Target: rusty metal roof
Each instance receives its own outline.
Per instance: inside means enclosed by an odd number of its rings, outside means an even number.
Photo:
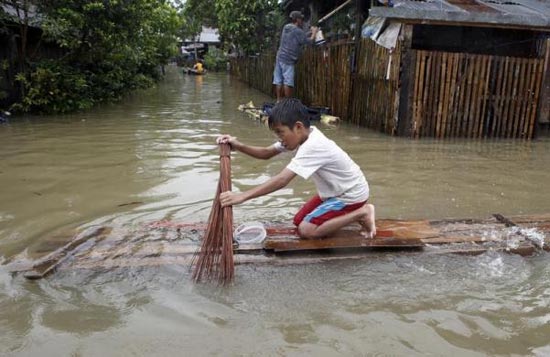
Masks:
[[[374,16],[420,22],[465,23],[492,25],[496,27],[514,27],[539,28],[544,31],[550,31],[550,0],[393,0],[394,7],[379,6],[371,8],[369,12],[370,16]]]

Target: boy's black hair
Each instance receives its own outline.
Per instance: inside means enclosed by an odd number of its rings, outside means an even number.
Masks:
[[[268,125],[271,130],[274,125],[280,124],[286,126],[292,130],[297,121],[302,122],[305,128],[309,128],[310,126],[309,114],[306,106],[303,105],[299,99],[293,98],[284,98],[273,107],[268,118]]]

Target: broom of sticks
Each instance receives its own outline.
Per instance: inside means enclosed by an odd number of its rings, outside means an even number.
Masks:
[[[231,206],[221,208],[220,197],[220,193],[231,190],[230,144],[220,144],[220,177],[216,194],[208,220],[206,230],[200,247],[193,257],[194,269],[192,277],[195,282],[199,282],[205,280],[216,280],[221,284],[226,284],[232,281],[234,277],[233,244],[233,214]]]

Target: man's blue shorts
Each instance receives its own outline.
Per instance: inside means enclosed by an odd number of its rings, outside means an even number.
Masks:
[[[284,85],[290,87],[294,87],[294,74],[295,72],[294,65],[292,65],[281,63],[277,58],[275,65],[273,76],[273,85]]]

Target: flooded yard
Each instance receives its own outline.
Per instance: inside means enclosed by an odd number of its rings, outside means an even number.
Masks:
[[[187,266],[172,265],[155,267],[62,271],[38,281],[28,281],[0,266],[0,355],[88,356],[181,355],[436,355],[482,356],[487,355],[550,355],[550,256],[544,252],[528,258],[491,252],[477,256],[373,253],[368,259],[293,266],[237,266],[235,284],[225,289],[209,285],[193,285]],[[161,220],[190,223],[207,221],[218,180],[219,158],[215,137],[229,132],[248,144],[268,145],[276,140],[266,127],[236,110],[238,105],[252,100],[259,105],[271,99],[225,74],[210,73],[204,76],[188,76],[171,67],[165,80],[155,88],[133,94],[119,103],[102,105],[90,111],[68,115],[13,118],[10,123],[0,125],[0,262],[46,254],[44,243],[56,237],[62,245],[75,234],[96,226],[107,225],[128,231]],[[497,212],[506,215],[549,213],[550,194],[546,188],[550,171],[550,140],[412,140],[388,136],[344,123],[338,127],[318,126],[350,154],[367,175],[378,217],[406,219],[486,218]],[[289,187],[265,197],[254,199],[234,209],[235,221],[290,221],[294,213],[315,192],[313,183],[296,178]],[[232,159],[233,186],[239,191],[260,183],[286,166],[288,155],[269,161],[255,161],[237,152]]]

